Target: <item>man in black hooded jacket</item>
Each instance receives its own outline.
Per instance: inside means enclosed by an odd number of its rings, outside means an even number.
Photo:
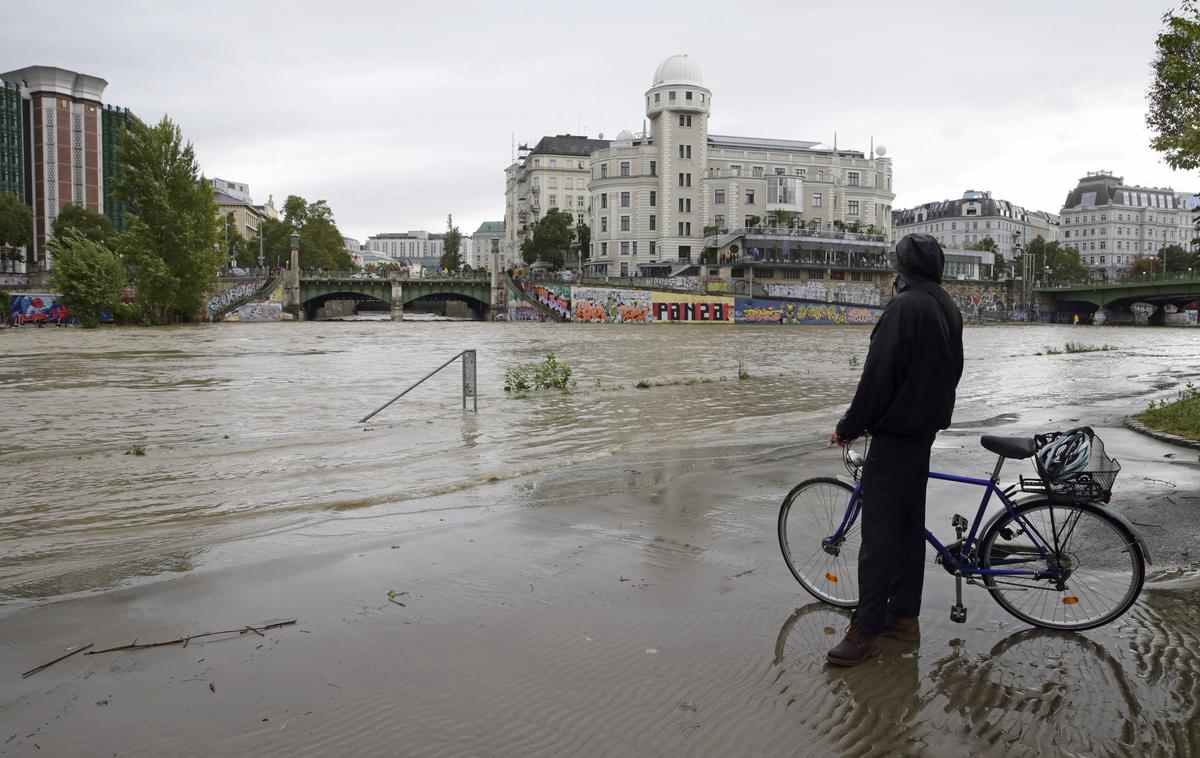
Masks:
[[[925,558],[924,525],[926,489],[931,447],[937,431],[949,426],[955,402],[955,391],[963,369],[962,322],[960,312],[941,286],[945,255],[936,239],[928,234],[910,234],[898,242],[896,294],[884,310],[871,335],[869,351],[853,401],[829,441],[844,446],[867,431],[873,436],[862,475],[862,541],[858,563],[860,601],[844,639],[827,654],[828,661],[840,665],[854,665],[878,653],[880,634],[910,641],[919,639],[918,615],[920,610]]]

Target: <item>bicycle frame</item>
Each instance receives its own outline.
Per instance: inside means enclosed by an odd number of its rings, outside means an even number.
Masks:
[[[994,479],[983,479],[929,471],[929,479],[983,487],[985,491],[969,530],[958,546],[958,554],[954,553],[926,528],[925,539],[939,554],[944,564],[951,572],[967,576],[1025,576],[1035,578],[1057,578],[1058,571],[981,568],[970,556],[982,521],[993,494],[997,496],[1004,507],[1030,537],[1041,559],[1057,569],[1058,535],[1055,528],[1053,543],[1045,539],[1028,519],[1016,512],[1014,503],[998,485]],[[842,521],[835,532],[822,540],[822,547],[827,553],[836,550],[843,540],[845,533],[861,514],[861,480],[855,484],[851,498]]]

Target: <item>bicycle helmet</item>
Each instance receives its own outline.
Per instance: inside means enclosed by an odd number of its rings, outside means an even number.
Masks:
[[[1080,429],[1068,432],[1048,443],[1037,452],[1037,463],[1044,477],[1050,480],[1060,480],[1085,469],[1091,455],[1091,436],[1087,431]]]

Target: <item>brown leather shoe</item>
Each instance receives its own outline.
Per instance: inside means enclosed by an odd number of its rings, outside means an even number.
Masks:
[[[915,617],[890,617],[881,636],[893,638],[908,642],[920,642],[919,618]]]
[[[856,619],[852,619],[842,641],[827,653],[827,661],[832,664],[840,666],[854,666],[879,653],[879,641],[875,636],[861,635]]]

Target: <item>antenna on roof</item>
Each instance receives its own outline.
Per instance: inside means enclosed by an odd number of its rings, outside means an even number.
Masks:
[[[511,148],[510,146],[511,153],[511,162],[515,162],[516,158],[515,136],[515,132],[511,132]]]

